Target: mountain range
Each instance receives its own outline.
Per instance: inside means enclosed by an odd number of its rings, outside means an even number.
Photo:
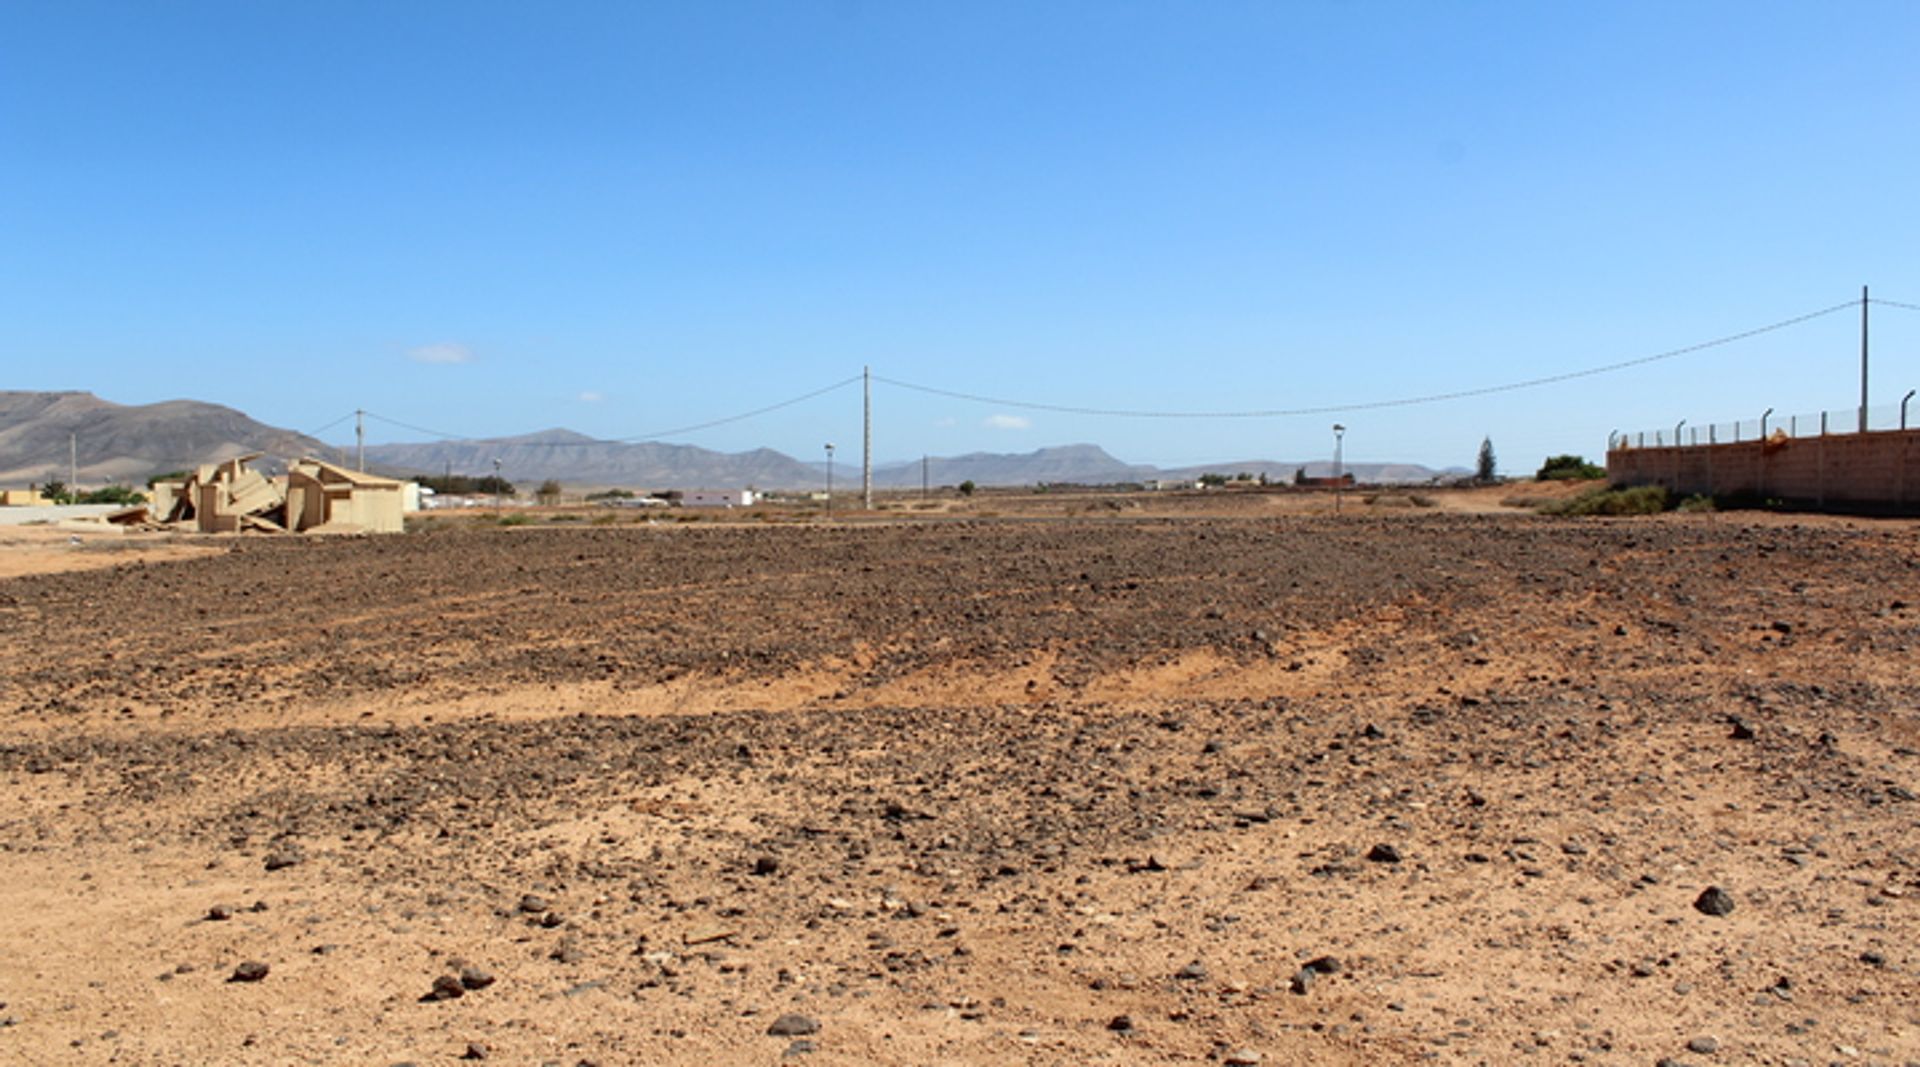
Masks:
[[[346,463],[341,449],[304,435],[263,424],[232,408],[188,399],[132,406],[112,403],[85,392],[0,392],[0,484],[67,479],[71,445],[81,485],[143,481],[149,476],[251,452],[266,452],[268,468],[307,454]],[[369,470],[401,477],[450,473],[480,475],[498,471],[509,480],[523,485],[553,479],[572,486],[652,488],[819,488],[829,477],[826,463],[802,461],[768,448],[728,454],[688,445],[605,441],[560,428],[530,434],[489,439],[370,445],[365,450]],[[1192,479],[1209,472],[1265,474],[1272,480],[1288,481],[1299,468],[1316,477],[1332,473],[1328,461],[1294,462],[1248,460],[1172,468],[1125,463],[1093,444],[1071,444],[1017,454],[973,453],[874,465],[875,487],[900,488],[951,485],[970,480],[980,485],[1099,484]],[[1350,463],[1345,467],[1364,483],[1420,483],[1465,472],[1435,470],[1416,464]],[[853,454],[833,465],[835,487],[859,485],[859,458]]]
[[[0,391],[0,485],[67,481],[76,467],[79,484],[142,483],[150,476],[257,451],[285,459],[303,455],[332,456],[335,450],[314,438],[263,424],[232,408],[188,399],[134,406],[116,404],[84,392],[40,392]]]

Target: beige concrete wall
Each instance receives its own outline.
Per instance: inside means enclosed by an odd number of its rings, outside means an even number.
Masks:
[[[1920,511],[1920,429],[1677,447],[1622,448],[1609,452],[1607,464],[1610,482],[1619,486],[1660,485],[1677,494],[1748,495],[1822,507]]]

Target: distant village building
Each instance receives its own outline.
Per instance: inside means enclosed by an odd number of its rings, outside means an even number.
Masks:
[[[721,507],[725,508],[754,506],[757,498],[753,489],[741,489],[739,490],[688,490],[680,492],[678,503],[684,507]]]

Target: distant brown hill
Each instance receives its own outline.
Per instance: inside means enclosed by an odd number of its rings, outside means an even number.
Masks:
[[[369,445],[365,451],[370,465],[398,475],[491,474],[497,459],[500,473],[511,482],[533,484],[550,478],[571,485],[601,485],[646,488],[720,488],[754,486],[761,489],[806,487],[823,481],[825,473],[766,447],[738,453],[723,453],[694,446],[652,442],[603,441],[560,428],[518,436],[484,439]]]
[[[67,478],[69,435],[78,443],[80,484],[139,483],[152,475],[256,451],[269,456],[261,465],[270,470],[301,454],[344,460],[339,449],[304,435],[260,423],[231,408],[187,399],[137,406],[117,405],[86,392],[0,392],[0,485],[17,486]],[[551,478],[573,486],[626,486],[644,489],[757,487],[763,489],[817,488],[826,482],[827,467],[764,448],[730,454],[678,443],[602,441],[563,428],[510,437],[369,445],[365,451],[370,471],[403,477],[449,473],[483,476],[498,468],[509,481],[530,486]],[[874,482],[882,488],[916,487],[925,476],[933,485],[1109,484],[1195,478],[1204,473],[1262,473],[1277,481],[1289,481],[1298,468],[1318,477],[1331,473],[1326,460],[1298,463],[1254,459],[1171,469],[1124,462],[1093,444],[1069,444],[1017,454],[985,452],[874,465]],[[1350,463],[1345,466],[1364,482],[1423,482],[1444,474],[1419,465]],[[837,488],[852,489],[859,481],[859,456],[843,453],[834,473]]]
[[[315,439],[259,422],[234,409],[209,403],[182,399],[132,407],[106,401],[88,392],[42,392],[0,391],[0,485],[22,485],[69,478],[70,440],[77,448],[79,484],[140,483],[152,475],[258,451],[282,461],[302,455],[332,455],[334,451]]]

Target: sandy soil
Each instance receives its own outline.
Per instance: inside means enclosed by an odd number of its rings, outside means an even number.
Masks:
[[[204,539],[165,534],[128,532],[105,523],[71,523],[41,526],[0,526],[0,578],[115,567],[135,563],[168,562],[225,552],[225,547]]]
[[[1920,525],[1707,515],[1572,522],[1471,507],[1364,506],[1339,515],[1286,514],[1252,496],[1165,518],[1087,500],[1021,521],[961,513],[927,523],[515,527],[452,523],[403,538],[221,541],[214,556],[0,580],[0,1061],[28,1063],[777,1063],[1901,1063],[1920,1060],[1920,801]],[[1697,907],[1709,886],[1728,894],[1729,914]]]

